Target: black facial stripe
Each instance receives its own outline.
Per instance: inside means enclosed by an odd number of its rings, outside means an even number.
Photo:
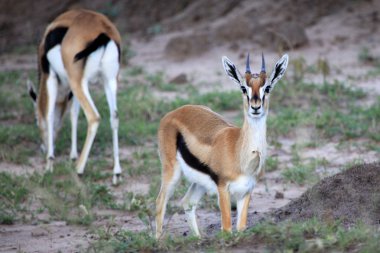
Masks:
[[[264,106],[265,102],[265,96],[264,94],[262,101],[262,105]]]
[[[241,86],[241,89],[244,94],[247,94],[247,91],[245,87],[243,86]]]
[[[181,133],[177,133],[177,139],[176,143],[177,145],[177,149],[186,163],[187,164],[194,169],[198,170],[198,171],[203,173],[209,175],[212,180],[217,184],[219,179],[218,177],[211,169],[208,165],[202,162],[190,152]]]
[[[250,100],[248,95],[246,96],[247,98],[247,102],[249,106],[249,100]]]
[[[229,68],[228,73],[235,79],[237,80],[235,81],[239,81],[236,71],[235,67],[227,62],[225,63],[227,64]]]

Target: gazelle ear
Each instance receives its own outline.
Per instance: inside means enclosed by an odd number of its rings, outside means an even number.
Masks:
[[[239,85],[244,93],[246,93],[246,89],[245,86],[244,81],[241,74],[240,73],[232,62],[233,61],[229,60],[226,56],[223,56],[222,59],[223,66],[226,73],[230,79]]]
[[[281,58],[276,64],[274,69],[270,76],[270,77],[267,81],[266,88],[265,86],[265,91],[266,93],[270,93],[270,92],[278,81],[281,79],[285,72],[288,65],[289,58],[287,54],[286,54],[281,57]]]
[[[225,56],[223,56],[222,59],[223,66],[226,73],[229,77],[232,80],[236,83],[240,85],[242,80],[241,76],[234,64],[233,64],[231,60],[230,60]]]
[[[36,94],[34,86],[31,80],[28,79],[27,82],[27,90],[34,103],[35,103],[37,98],[37,94]]]

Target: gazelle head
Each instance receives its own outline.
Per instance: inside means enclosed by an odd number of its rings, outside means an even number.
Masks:
[[[27,83],[28,94],[32,99],[34,107],[35,117],[36,123],[39,129],[42,142],[40,148],[45,153],[48,142],[47,114],[47,110],[48,96],[44,92],[44,90],[40,90],[37,94],[33,84],[29,79]],[[57,102],[55,107],[54,116],[53,138],[55,140],[62,125],[63,118],[66,112],[72,98],[72,93],[70,92],[65,99],[61,102]]]
[[[267,78],[264,55],[262,53],[261,66],[261,70],[259,74],[253,73],[251,71],[249,60],[249,55],[248,53],[246,63],[246,69],[244,79],[243,77],[232,62],[225,55],[222,59],[223,66],[227,75],[236,83],[240,86],[244,97],[246,97],[244,104],[245,112],[247,113],[247,117],[252,118],[261,118],[267,114],[269,107],[269,95],[277,82],[281,79],[284,74],[288,64],[288,56],[286,53],[277,63],[269,78]]]

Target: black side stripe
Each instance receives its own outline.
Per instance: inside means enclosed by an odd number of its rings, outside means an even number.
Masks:
[[[219,180],[218,176],[214,173],[208,165],[202,162],[190,152],[181,133],[177,133],[177,149],[180,153],[185,162],[191,167],[205,174],[209,175],[212,180],[213,180],[217,185]]]
[[[42,71],[46,73],[49,73],[49,63],[47,57],[47,52],[51,49],[57,45],[61,43],[68,29],[67,27],[57,27],[49,32],[46,37],[45,39],[44,48],[44,52],[42,56],[41,61]]]
[[[106,46],[110,40],[110,39],[105,33],[101,33],[99,36],[92,41],[88,43],[85,49],[76,54],[74,58],[74,62],[75,62],[88,57],[88,56],[99,48],[103,46]]]

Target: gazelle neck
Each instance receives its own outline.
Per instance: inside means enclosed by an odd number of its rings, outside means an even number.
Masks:
[[[240,133],[240,138],[241,148],[240,152],[241,170],[248,172],[253,170],[254,174],[258,174],[260,171],[265,161],[266,155],[266,145],[267,147],[266,138],[266,115],[265,115],[257,119],[253,119],[246,116]],[[259,163],[257,168],[251,168],[257,163],[252,160],[259,158]]]

